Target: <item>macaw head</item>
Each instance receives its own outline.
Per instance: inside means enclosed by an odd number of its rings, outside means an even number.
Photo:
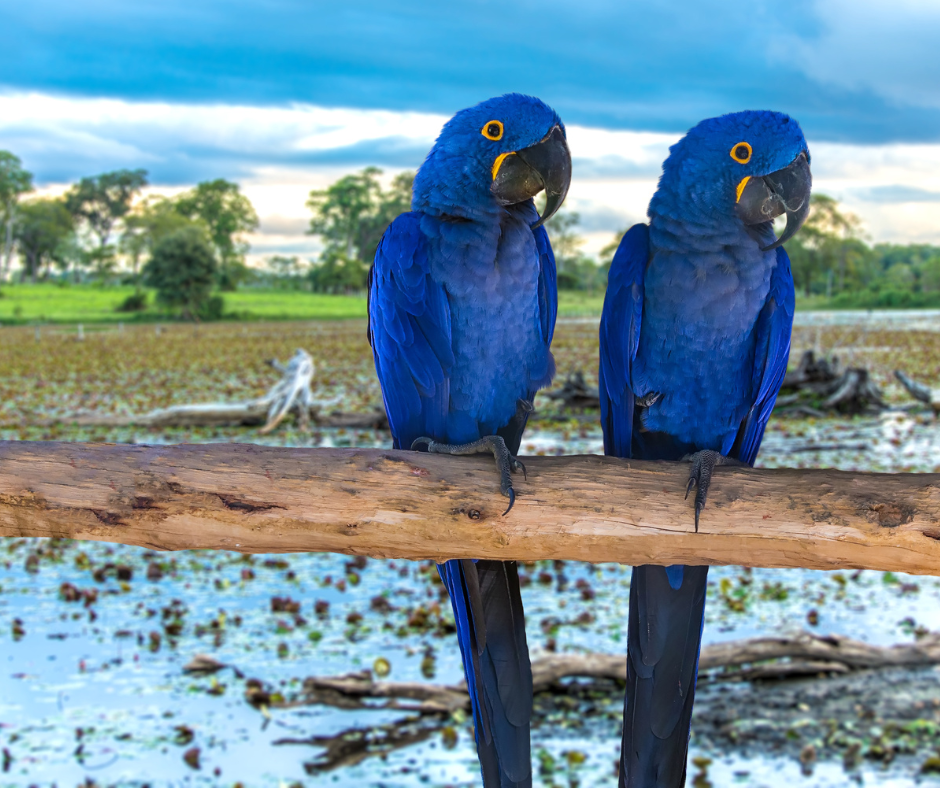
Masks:
[[[558,210],[565,198],[571,179],[571,160],[564,126],[557,114],[539,99],[519,94],[507,94],[484,102],[459,112],[447,122],[415,178],[413,208],[432,213],[474,218],[496,213],[504,207],[527,202],[544,189],[547,197],[546,208],[534,227],[545,221]]]
[[[758,243],[770,239],[770,221],[784,214],[787,218],[786,227],[780,238],[760,248],[766,252],[781,245],[799,230],[809,213],[811,184],[810,157],[807,144],[798,123],[786,114],[768,111],[744,111],[702,121],[671,147],[669,156],[664,163],[659,188],[650,205],[650,215],[658,214],[677,219],[688,218],[700,225],[718,221],[740,221]]]

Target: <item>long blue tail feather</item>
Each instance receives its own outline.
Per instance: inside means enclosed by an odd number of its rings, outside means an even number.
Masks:
[[[515,562],[453,560],[439,565],[439,571],[452,599],[460,648],[472,706],[477,746],[485,788],[529,788],[532,784],[530,742],[530,721],[532,709],[532,678],[527,646],[517,566]]]
[[[671,567],[639,566],[634,568],[631,582],[628,639],[627,677],[620,775],[620,788],[682,788],[685,783],[690,728],[702,631],[708,566]]]

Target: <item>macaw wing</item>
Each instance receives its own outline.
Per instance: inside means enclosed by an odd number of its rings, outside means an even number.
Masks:
[[[555,260],[548,235],[543,224],[533,231],[539,256],[540,270],[538,288],[539,312],[542,335],[546,345],[551,345],[557,314],[557,276]]]
[[[755,378],[754,383],[757,393],[754,402],[741,426],[732,454],[745,463],[753,465],[761,443],[765,428],[772,411],[787,368],[791,341],[791,332],[795,307],[795,293],[789,258],[783,247],[777,247],[777,265],[772,274],[768,297],[758,318],[755,351]]]
[[[645,272],[649,257],[649,230],[645,224],[636,224],[625,234],[612,261],[600,326],[599,391],[605,454],[621,457],[630,457],[634,414],[634,394],[631,384],[632,370],[639,343],[642,314]]]
[[[431,278],[425,238],[420,228],[420,214],[406,213],[398,217],[387,229],[377,248],[369,277],[369,336],[395,447],[408,449],[414,439],[426,434],[433,436],[443,434],[449,403],[448,373],[454,363],[451,336],[450,306],[444,288]]]
[[[419,214],[403,214],[391,224],[377,248],[369,279],[369,337],[396,448],[410,448],[412,440],[423,435],[445,439],[449,399],[449,373],[455,362],[452,343],[450,307],[445,290],[432,279]],[[481,764],[487,785],[530,785],[529,728],[532,700],[531,678],[516,564],[509,562],[452,560],[439,565],[439,572],[452,600],[459,643],[472,703]],[[554,288],[545,287],[547,309],[551,308],[550,320],[543,315],[543,333],[554,325]],[[542,289],[540,280],[540,309],[542,304]],[[554,282],[553,259],[550,274]]]

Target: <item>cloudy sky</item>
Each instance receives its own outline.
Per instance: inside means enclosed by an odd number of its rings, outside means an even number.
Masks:
[[[0,147],[18,154],[44,190],[52,192],[78,177],[121,167],[145,167],[157,188],[166,192],[215,176],[237,180],[255,204],[263,224],[252,240],[255,255],[313,252],[316,243],[305,235],[307,192],[370,163],[389,174],[419,165],[446,117],[463,106],[511,90],[536,94],[555,107],[567,124],[575,166],[568,207],[579,211],[592,250],[601,247],[615,230],[642,219],[669,144],[701,118],[751,107],[787,111],[801,122],[811,146],[817,190],[834,195],[862,217],[873,241],[940,241],[940,57],[940,2],[920,0],[792,0],[788,1],[682,0],[660,3],[541,0],[537,2],[348,0],[326,3],[315,0],[119,0],[33,0],[0,6],[0,27],[6,31],[0,55]]]

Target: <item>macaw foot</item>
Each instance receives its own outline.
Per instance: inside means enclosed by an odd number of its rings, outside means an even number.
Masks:
[[[685,497],[687,499],[693,487],[697,487],[695,499],[695,531],[698,533],[700,514],[705,505],[714,468],[720,465],[726,465],[746,467],[746,464],[736,459],[725,456],[716,451],[710,450],[704,450],[682,457],[683,461],[690,461],[692,465]]]
[[[413,441],[411,449],[416,451],[421,444],[427,446],[427,452],[454,455],[468,455],[484,453],[493,453],[500,476],[500,488],[503,495],[509,498],[509,505],[503,515],[507,515],[514,505],[515,497],[511,477],[511,472],[521,470],[525,476],[525,467],[521,461],[511,455],[502,436],[486,436],[470,443],[456,445],[441,443],[427,437],[420,437]]]

